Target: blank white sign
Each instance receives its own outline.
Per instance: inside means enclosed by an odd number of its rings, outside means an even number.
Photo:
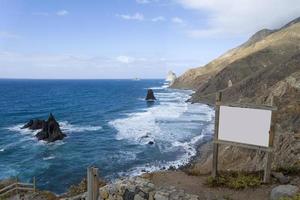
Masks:
[[[219,127],[218,139],[221,140],[234,142],[259,146],[268,147],[269,145],[269,133],[271,122],[271,114],[272,114],[271,110],[265,110],[248,108],[244,108],[224,106],[220,106]]]

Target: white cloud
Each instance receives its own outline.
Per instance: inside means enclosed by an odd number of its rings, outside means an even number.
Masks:
[[[49,54],[45,53],[31,54],[25,54],[21,53],[0,51],[0,78],[40,78],[53,79],[62,78],[83,79],[90,78],[94,79],[107,78],[131,78],[135,77],[146,78],[163,78],[169,69],[174,70],[178,73],[183,73],[186,69],[186,67],[197,66],[201,62],[198,60],[193,60],[173,59],[160,57],[156,55],[146,57],[130,56],[107,57],[103,56],[83,56],[63,54]]]
[[[209,28],[202,28],[188,31],[188,35],[195,37],[205,37],[211,35],[215,36],[222,34],[230,35],[231,34],[237,35],[252,34],[257,31],[264,28],[270,28],[272,29],[277,28],[292,20],[300,16],[300,5],[299,0],[234,0],[230,1],[226,0],[175,0],[183,6],[184,8],[198,10],[201,12],[209,13],[208,20]]]
[[[12,33],[5,31],[0,31],[0,38],[5,39],[19,39],[20,37],[20,36],[13,33]]]
[[[56,15],[59,16],[64,16],[69,14],[70,13],[66,10],[60,10],[56,12]]]
[[[120,15],[118,14],[117,16],[125,20],[132,20],[143,21],[144,19],[144,15],[140,13],[136,12],[138,13],[132,14],[134,15],[124,14],[120,14]]]
[[[155,17],[150,20],[153,22],[165,21],[166,20],[165,17],[161,16],[157,16],[159,17]]]
[[[184,20],[178,17],[174,17],[171,19],[173,23],[182,24],[184,24]]]
[[[159,0],[137,0],[135,1],[139,4],[147,4],[152,3],[159,2]]]
[[[135,60],[135,58],[127,56],[118,56],[116,59],[117,61],[124,64],[128,64],[134,62]]]
[[[150,0],[136,0],[137,3],[141,4],[145,4],[150,3]]]

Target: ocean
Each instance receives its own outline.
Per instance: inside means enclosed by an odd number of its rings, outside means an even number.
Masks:
[[[0,179],[18,176],[24,182],[29,181],[35,176],[38,188],[49,190],[59,194],[65,192],[70,185],[80,182],[85,175],[87,166],[95,166],[99,168],[100,175],[110,182],[119,177],[137,175],[143,172],[167,169],[171,166],[178,167],[189,162],[196,153],[196,147],[212,137],[214,112],[212,108],[206,105],[186,103],[193,91],[171,89],[167,88],[164,80],[142,80],[138,81],[130,80],[16,80],[2,79],[0,83]],[[67,136],[64,140],[51,143],[46,143],[35,138],[36,132],[20,128],[31,119],[47,119],[50,112],[54,115],[62,130]],[[155,95],[158,100],[152,104],[147,103],[144,99],[149,88],[153,89]],[[150,145],[151,140],[154,144]]]

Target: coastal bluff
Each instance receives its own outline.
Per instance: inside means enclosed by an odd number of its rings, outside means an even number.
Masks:
[[[193,103],[202,103],[214,106],[216,94],[222,91],[222,102],[227,103],[233,103],[263,105],[270,105],[272,99],[274,99],[274,103],[277,108],[275,123],[274,160],[272,164],[272,169],[300,166],[300,63],[300,18],[297,18],[281,28],[274,30],[263,29],[255,34],[247,41],[243,44],[235,48],[230,50],[218,58],[208,63],[207,65],[189,70],[175,80],[171,87],[182,89],[193,89],[195,92],[189,101]],[[258,171],[264,169],[264,153],[246,149],[223,145],[221,145],[219,150],[220,162],[220,170],[229,170]],[[209,173],[212,164],[211,143],[198,150],[203,154],[208,156],[199,160],[195,163],[195,169],[204,173]]]

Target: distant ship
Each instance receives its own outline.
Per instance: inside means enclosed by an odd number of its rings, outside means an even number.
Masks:
[[[138,78],[134,78],[133,81],[140,81],[142,79]]]

